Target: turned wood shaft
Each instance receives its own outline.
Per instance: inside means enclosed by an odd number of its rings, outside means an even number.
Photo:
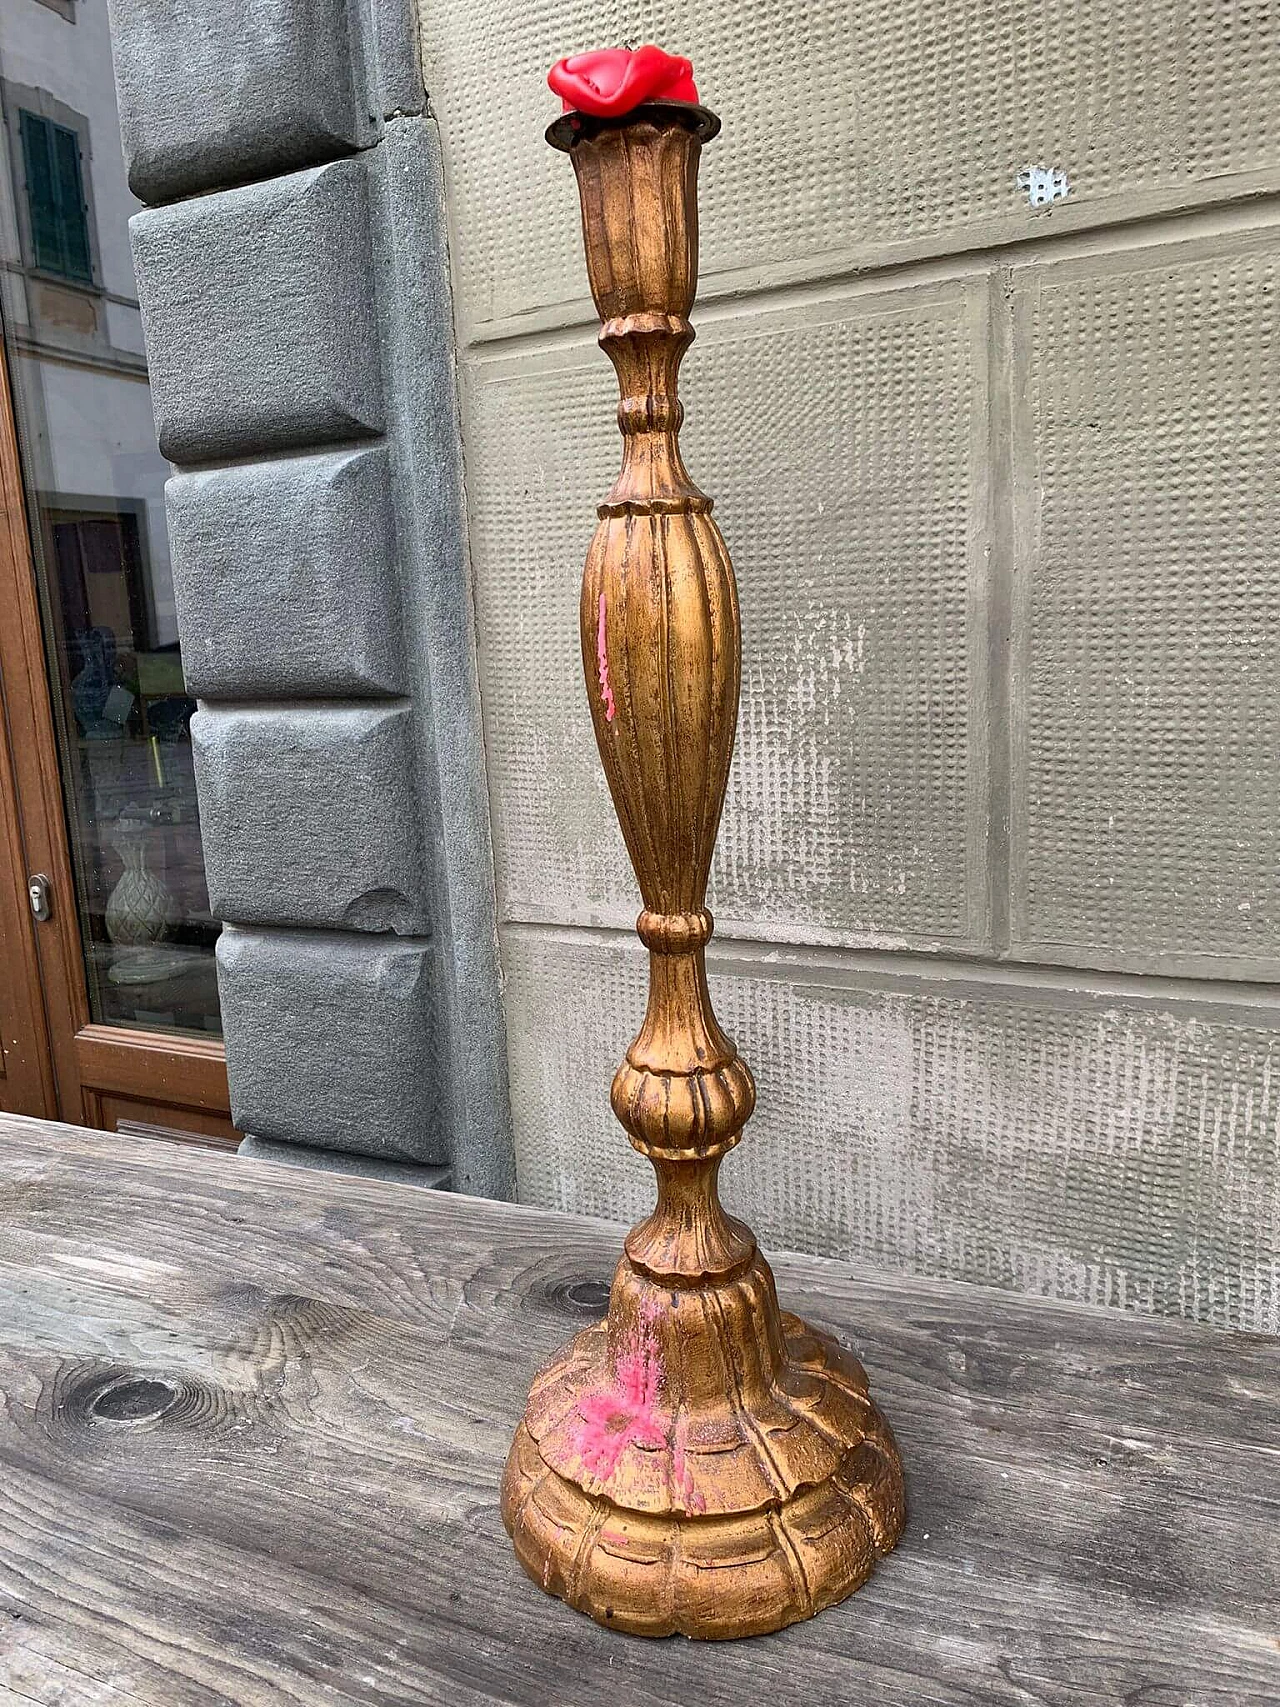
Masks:
[[[632,1143],[651,1158],[659,1175],[659,1207],[628,1242],[628,1255],[646,1272],[690,1281],[747,1265],[755,1249],[748,1232],[722,1215],[712,1162],[737,1142],[755,1101],[751,1075],[715,1019],[707,986],[703,951],[712,929],[705,893],[735,735],[740,677],[739,621],[733,568],[708,497],[693,484],[679,452],[678,367],[695,334],[689,322],[697,275],[696,181],[701,139],[676,109],[655,109],[576,141],[571,153],[580,191],[588,275],[602,323],[599,341],[617,371],[623,455],[620,474],[602,503],[582,582],[581,631],[586,682],[600,754],[644,903],[637,928],[650,953],[649,999],[644,1024],[613,1081],[612,1104]]]

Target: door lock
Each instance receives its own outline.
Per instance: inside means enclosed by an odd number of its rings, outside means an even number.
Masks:
[[[51,887],[49,878],[43,874],[32,874],[27,881],[27,888],[32,914],[37,921],[42,922],[49,920],[52,911],[51,898]]]

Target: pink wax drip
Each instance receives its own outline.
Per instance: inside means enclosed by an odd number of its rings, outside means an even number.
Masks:
[[[612,722],[616,714],[616,706],[613,691],[610,683],[606,643],[606,597],[603,591],[599,595],[597,633],[597,650],[598,678],[607,722]]]
[[[645,1309],[628,1347],[615,1364],[612,1386],[582,1395],[577,1402],[579,1417],[575,1429],[575,1444],[587,1470],[603,1482],[611,1476],[625,1448],[632,1445],[655,1450],[667,1445],[666,1432],[656,1407],[662,1375],[661,1354],[655,1327],[656,1309]]]

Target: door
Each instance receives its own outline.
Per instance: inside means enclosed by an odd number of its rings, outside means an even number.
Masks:
[[[0,1109],[53,1117],[57,1112],[57,1097],[34,936],[34,920],[25,883],[26,858],[17,804],[17,792],[9,745],[0,720]],[[3,484],[4,468],[0,465],[0,562],[7,562],[13,549],[9,536],[10,525],[16,525],[19,550],[26,544],[19,491],[16,510]],[[7,630],[15,617],[7,580],[0,578],[0,626]],[[0,667],[0,686],[7,685],[8,671]],[[0,656],[7,649],[0,640]]]
[[[208,912],[188,730],[193,703],[185,694],[163,509],[164,463],[156,444],[126,228],[136,204],[127,188],[117,126],[105,8],[56,9],[6,0],[0,12],[0,168],[9,194],[0,198],[4,362],[0,380],[0,669],[5,723],[0,748],[0,1107],[112,1129],[231,1145],[238,1140],[230,1121],[214,959],[218,926]]]

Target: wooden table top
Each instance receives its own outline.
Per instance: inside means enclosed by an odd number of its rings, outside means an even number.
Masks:
[[[855,1346],[897,1431],[907,1469],[910,1518],[904,1542],[851,1601],[781,1635],[721,1645],[634,1639],[605,1631],[538,1592],[516,1566],[498,1514],[498,1475],[535,1366],[592,1313],[619,1251],[620,1229],[596,1222],[0,1115],[0,1702],[67,1707],[153,1703],[394,1703],[815,1707],[1093,1707],[1275,1707],[1280,1700],[1280,1345],[1271,1341],[792,1256],[775,1260],[781,1299]]]

